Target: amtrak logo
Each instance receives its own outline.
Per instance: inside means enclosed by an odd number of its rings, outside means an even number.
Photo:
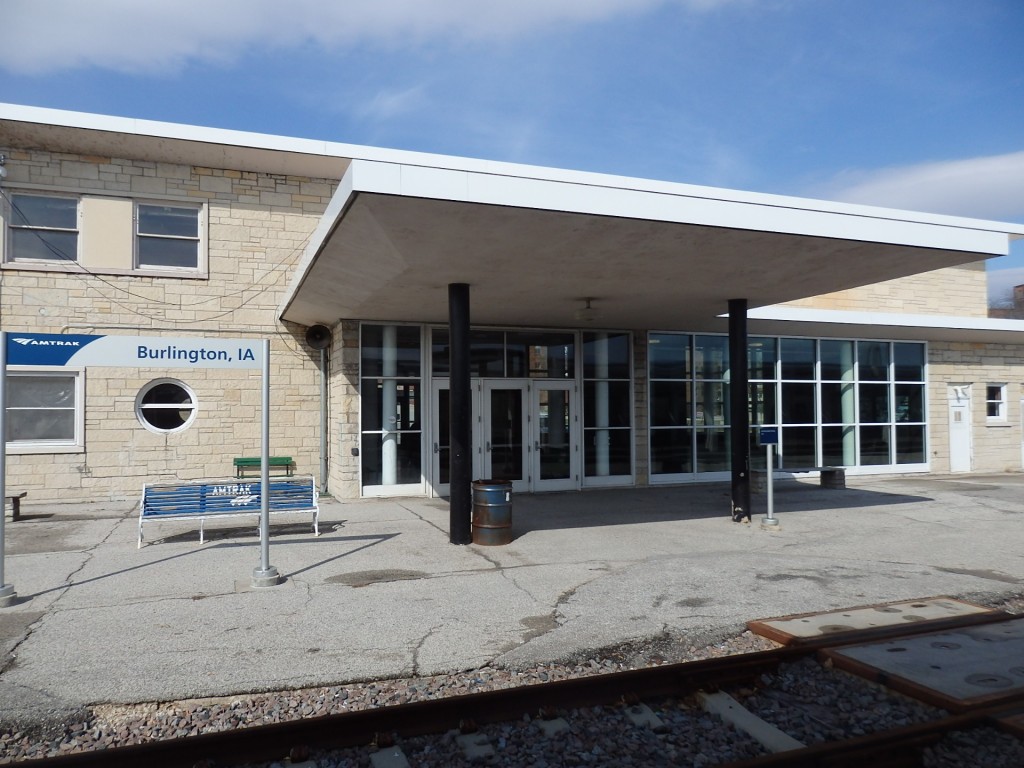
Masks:
[[[70,347],[81,347],[81,341],[36,339],[19,337],[12,337],[12,341],[23,346],[47,346]]]

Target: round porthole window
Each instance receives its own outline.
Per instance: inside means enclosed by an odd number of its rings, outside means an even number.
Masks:
[[[152,431],[160,433],[168,433],[183,430],[191,424],[197,414],[197,400],[191,389],[181,382],[173,379],[157,379],[144,386],[136,398],[136,414],[143,426]]]

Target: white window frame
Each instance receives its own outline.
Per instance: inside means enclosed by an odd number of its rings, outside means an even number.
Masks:
[[[178,379],[164,377],[152,380],[140,388],[135,400],[135,414],[140,424],[149,431],[160,435],[173,434],[186,430],[194,423],[199,411],[199,401],[194,390],[184,382]],[[182,388],[189,396],[192,402],[188,405],[172,404],[165,406],[171,410],[190,410],[190,414],[183,424],[171,429],[160,428],[150,423],[143,415],[143,411],[147,409],[157,409],[162,406],[149,406],[143,407],[143,401],[146,395],[154,388],[166,384],[171,384]]]
[[[986,421],[990,424],[1001,424],[1007,422],[1007,383],[988,383],[985,390],[986,398]],[[998,394],[998,398],[991,398],[992,390],[996,390]],[[992,406],[995,406],[996,414],[991,414]]]
[[[176,201],[144,199],[134,201],[133,222],[133,265],[135,271],[144,273],[163,272],[194,275],[193,274],[206,274],[206,206],[202,204],[193,204]],[[158,234],[140,232],[140,209],[147,206],[151,207],[183,209],[195,212],[197,233],[195,237]],[[194,266],[182,267],[142,264],[140,254],[140,242],[142,238],[155,238],[167,240],[194,242],[196,251],[196,262]]]
[[[9,366],[7,370],[7,383],[9,387],[11,379],[20,376],[74,377],[75,381],[74,428],[74,436],[68,440],[7,441],[6,446],[6,453],[10,455],[80,453],[85,451],[85,369],[23,366]]]
[[[4,238],[4,263],[36,265],[79,264],[82,239],[82,215],[81,196],[67,193],[29,190],[10,190],[8,199],[4,201],[3,210],[5,227]],[[75,202],[75,229],[40,225],[20,224],[16,222],[15,196],[71,200]],[[14,251],[13,236],[14,231],[34,232],[43,233],[48,232],[75,233],[75,253],[67,254],[67,258],[42,259],[21,257],[17,259]]]

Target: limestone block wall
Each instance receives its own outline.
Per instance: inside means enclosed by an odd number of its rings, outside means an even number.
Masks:
[[[360,360],[359,337],[359,321],[345,320],[338,323],[333,330],[331,354],[331,374],[329,388],[331,406],[329,452],[329,484],[332,495],[339,498],[358,498],[360,494],[360,459],[357,454],[360,447],[360,403],[359,376]]]
[[[176,276],[59,264],[4,263],[0,276],[0,320],[7,331],[60,332],[178,337],[271,338],[271,451],[294,457],[299,473],[319,472],[319,352],[305,346],[304,328],[274,320],[286,283],[335,187],[333,180],[0,147],[8,157],[4,193],[20,190],[74,193],[108,199],[200,203],[205,211],[208,259],[206,275]],[[120,369],[93,367],[85,371],[84,446],[68,453],[8,453],[7,487],[30,492],[29,501],[125,499],[139,495],[144,482],[233,475],[232,456],[258,456],[260,445],[260,372],[256,371],[160,369]],[[136,396],[146,383],[161,377],[178,379],[194,391],[199,409],[194,424],[180,432],[159,435],[143,427],[135,413]]]
[[[988,317],[987,280],[984,261],[962,266],[947,268],[912,276],[822,295],[787,303],[782,305],[829,310],[948,315],[970,317]]]
[[[972,471],[991,472],[1018,471],[1022,470],[1022,416],[1020,401],[1024,391],[1024,348],[1013,345],[987,344],[960,342],[931,342],[928,349],[929,363],[929,409],[931,469],[935,472],[949,472],[949,386],[970,384],[973,459]],[[985,387],[990,384],[1006,384],[1007,415],[1005,421],[991,422],[987,417]]]

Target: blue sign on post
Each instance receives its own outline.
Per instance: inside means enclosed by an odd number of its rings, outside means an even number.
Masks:
[[[759,427],[759,444],[763,446],[770,445],[778,445],[778,427]]]

